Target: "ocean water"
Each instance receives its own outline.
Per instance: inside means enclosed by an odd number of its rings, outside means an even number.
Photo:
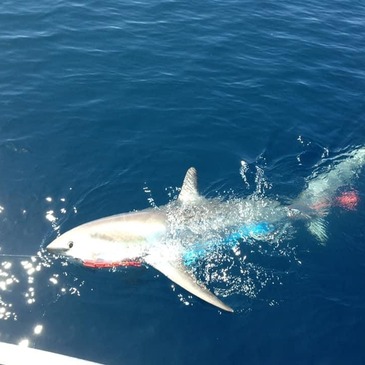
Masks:
[[[356,210],[333,209],[328,217],[329,242],[322,247],[300,222],[274,249],[265,243],[240,244],[240,252],[229,251],[212,266],[195,268],[206,285],[236,310],[234,314],[223,313],[185,292],[152,268],[105,270],[87,269],[47,255],[43,249],[59,233],[95,218],[166,203],[175,195],[189,166],[198,168],[200,191],[207,197],[244,197],[259,187],[265,195],[289,202],[305,188],[308,175],[327,167],[343,153],[365,144],[365,27],[365,4],[361,1],[267,1],[237,0],[196,2],[151,0],[147,1],[30,1],[23,3],[7,0],[0,3],[0,308],[0,340],[116,365],[165,364],[365,364],[365,315],[365,230],[365,170],[351,184],[361,198]],[[243,174],[240,161],[245,161],[250,169]],[[224,281],[221,272],[229,272]]]

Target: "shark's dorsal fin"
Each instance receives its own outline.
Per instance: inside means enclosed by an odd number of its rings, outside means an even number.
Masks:
[[[184,203],[189,202],[195,201],[195,200],[199,199],[200,196],[198,192],[197,179],[197,173],[196,168],[192,167],[190,168],[189,168],[185,176],[181,190],[178,200]]]

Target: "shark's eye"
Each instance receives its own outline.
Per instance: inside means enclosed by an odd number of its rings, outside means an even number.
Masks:
[[[69,249],[71,249],[73,247],[73,243],[71,240],[68,244]]]

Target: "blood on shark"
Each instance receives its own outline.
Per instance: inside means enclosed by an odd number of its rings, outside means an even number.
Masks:
[[[46,247],[49,252],[70,258],[87,267],[102,268],[121,266],[135,266],[150,265],[174,282],[192,294],[224,311],[233,312],[232,308],[224,303],[193,275],[191,266],[196,264],[199,258],[220,246],[232,248],[242,239],[248,237],[261,240],[280,231],[281,227],[298,219],[304,220],[309,230],[320,243],[324,244],[328,238],[325,218],[333,206],[340,206],[353,210],[359,202],[359,194],[354,190],[338,192],[341,188],[351,183],[365,163],[365,147],[360,147],[345,155],[341,161],[322,172],[316,174],[308,179],[306,189],[289,205],[280,204],[278,200],[256,195],[240,199],[238,198],[227,201],[220,199],[207,199],[198,193],[196,168],[190,168],[187,172],[178,198],[161,207],[155,207],[136,212],[125,213],[99,219],[76,227],[61,235]]]

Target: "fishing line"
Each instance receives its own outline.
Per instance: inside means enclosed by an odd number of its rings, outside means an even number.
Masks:
[[[34,255],[28,255],[12,254],[0,254],[0,257],[12,257],[27,258],[32,258],[34,257],[35,258],[40,256]]]
[[[42,249],[35,254],[14,254],[0,253],[0,257],[9,258],[22,258],[39,259],[43,261],[47,261],[47,252],[44,250]]]

